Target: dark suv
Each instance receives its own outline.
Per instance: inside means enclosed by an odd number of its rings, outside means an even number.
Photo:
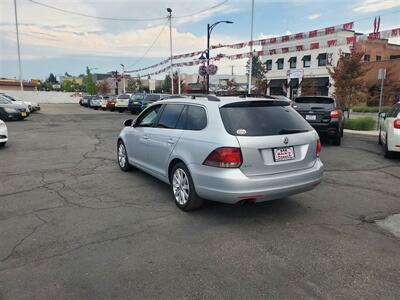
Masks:
[[[340,145],[344,127],[344,115],[342,110],[338,106],[334,98],[322,96],[302,96],[296,98],[292,104],[293,108],[299,112],[310,124],[317,131],[320,136],[326,136],[331,139],[334,145]]]

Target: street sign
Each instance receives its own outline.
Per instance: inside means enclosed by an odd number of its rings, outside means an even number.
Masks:
[[[386,78],[386,69],[382,68],[381,67],[378,71],[378,79],[381,80],[387,79]]]

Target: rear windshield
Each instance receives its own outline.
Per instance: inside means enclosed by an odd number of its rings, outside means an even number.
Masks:
[[[130,98],[129,95],[121,95],[117,98],[120,99],[129,99]]]
[[[297,103],[304,104],[334,104],[334,99],[325,97],[299,97],[295,99],[296,104]]]
[[[292,108],[285,103],[278,101],[254,101],[252,102],[239,102],[226,105],[220,108],[221,117],[225,128],[229,134],[237,136],[263,136],[289,134],[311,131],[312,127]]]
[[[145,101],[155,101],[160,100],[160,95],[146,95]]]

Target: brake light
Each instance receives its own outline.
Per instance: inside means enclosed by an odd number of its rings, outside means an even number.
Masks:
[[[222,147],[216,149],[210,153],[206,159],[203,164],[209,166],[223,168],[237,168],[241,166],[242,162],[242,155],[241,150],[240,148],[226,147]]]
[[[340,113],[338,110],[334,110],[332,111],[331,111],[330,115],[331,119],[339,119]]]
[[[321,152],[321,148],[322,148],[320,140],[318,138],[316,148],[316,153],[317,157],[319,157]]]
[[[399,129],[400,129],[400,119],[395,119],[394,122],[394,128]]]

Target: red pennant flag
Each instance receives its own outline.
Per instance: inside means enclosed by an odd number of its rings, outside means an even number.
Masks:
[[[303,51],[304,48],[303,45],[297,45],[296,48],[297,51]]]
[[[270,42],[271,44],[276,43],[276,38],[270,38]]]
[[[327,41],[328,47],[331,47],[336,45],[337,44],[337,40],[335,39],[333,40],[329,40]]]
[[[283,36],[282,36],[281,40],[282,38],[282,42],[290,41],[289,40],[289,36],[287,35]]]
[[[295,35],[295,39],[303,39],[303,33],[298,33]]]
[[[354,22],[351,22],[343,24],[343,29],[346,30],[351,30],[353,28],[354,24]]]
[[[276,49],[271,49],[270,51],[269,49],[269,54],[272,55],[276,54]]]
[[[346,40],[347,40],[347,44],[351,44],[355,42],[356,40],[356,36],[350,36],[352,37],[347,37]]]
[[[319,43],[317,42],[315,43],[311,43],[310,48],[313,49],[319,49]]]
[[[312,30],[314,31],[309,31],[309,38],[316,37],[317,35],[317,30]]]
[[[289,52],[289,48],[285,47],[286,48],[282,48],[282,53],[288,53]]]
[[[375,33],[370,33],[368,36],[368,38],[369,40],[373,40],[380,39],[380,32],[373,32]]]
[[[325,34],[331,34],[335,32],[335,27],[333,26],[331,27],[329,27],[325,28]]]

